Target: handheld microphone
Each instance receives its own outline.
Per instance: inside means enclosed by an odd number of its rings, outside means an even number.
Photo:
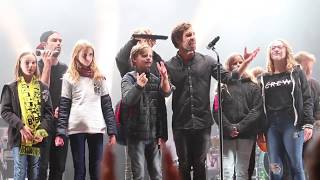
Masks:
[[[38,56],[42,56],[45,51],[46,50],[40,49],[36,49],[35,53],[37,57]],[[60,52],[58,51],[56,51],[56,50],[51,53],[56,54]]]
[[[207,49],[211,49],[214,48],[215,44],[219,41],[220,37],[221,36],[218,36],[216,37],[208,44]]]
[[[132,37],[135,38],[151,39],[155,40],[160,39],[160,40],[164,40],[168,39],[168,36],[160,35],[143,34],[132,34]]]

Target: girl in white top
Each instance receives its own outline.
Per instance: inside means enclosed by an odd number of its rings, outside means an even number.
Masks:
[[[73,158],[74,168],[74,180],[84,180],[86,175],[85,158],[85,140],[88,144],[89,154],[89,165],[90,179],[92,180],[99,179],[99,171],[100,161],[102,157],[103,145],[103,135],[106,129],[109,136],[109,143],[114,144],[116,143],[115,135],[116,133],[116,127],[111,99],[107,89],[105,77],[101,75],[96,63],[93,46],[88,42],[80,39],[76,44],[73,50],[71,63],[66,74],[64,75],[63,80],[59,112],[59,118],[57,128],[57,137],[55,140],[56,146],[62,146],[64,143],[62,136],[68,136],[70,139],[71,150]]]

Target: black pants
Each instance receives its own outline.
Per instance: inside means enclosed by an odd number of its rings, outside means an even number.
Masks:
[[[41,147],[41,151],[39,169],[39,176],[38,180],[46,180],[47,178],[47,174],[48,164],[49,166],[49,180],[62,180],[63,174],[65,170],[65,165],[67,156],[68,148],[68,138],[64,138],[64,146],[62,146],[56,147],[54,141],[55,136],[49,135],[46,139],[46,143]]]
[[[193,130],[173,130],[173,135],[175,143],[179,164],[179,169],[181,176],[183,180],[191,180],[191,166],[193,169],[193,180],[206,180],[206,165],[205,167],[206,158],[209,147],[209,142],[211,131],[211,126],[210,128]]]

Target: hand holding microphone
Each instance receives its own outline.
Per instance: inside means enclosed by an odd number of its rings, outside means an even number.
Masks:
[[[44,56],[45,52],[47,55],[50,51],[50,55],[51,53],[53,57],[57,57],[59,54],[61,52],[55,49],[54,50],[46,49],[45,50],[45,45],[44,43],[40,43],[36,48],[35,54],[37,55],[35,56]]]

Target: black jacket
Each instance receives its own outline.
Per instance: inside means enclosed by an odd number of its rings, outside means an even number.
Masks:
[[[133,39],[131,39],[121,48],[116,57],[116,63],[121,76],[122,77],[128,72],[132,71],[133,69],[133,68],[130,63],[130,54],[132,47],[136,45],[137,44],[137,40]],[[157,54],[154,50],[153,52],[153,62],[150,69],[150,72],[158,77],[160,77],[159,72],[158,72],[156,63],[159,62],[163,61],[159,54]]]
[[[172,122],[172,129],[202,129],[210,127],[213,123],[210,107],[210,91],[211,77],[217,78],[217,70],[218,64],[212,57],[200,54],[195,52],[195,56],[190,60],[188,64],[184,64],[183,60],[178,54],[165,63],[169,74],[170,81],[176,88],[173,93],[172,102],[173,115]],[[227,83],[233,79],[237,79],[239,78],[237,73],[233,73],[233,75],[222,68],[220,69],[222,82]]]
[[[265,119],[261,117],[263,113],[262,104],[261,91],[259,86],[251,81],[250,79],[242,79],[222,86],[221,94],[221,98],[223,127],[224,137],[231,139],[230,134],[231,131],[234,126],[238,128],[239,134],[237,138],[255,138],[257,133],[262,130]],[[218,113],[215,108],[213,115],[215,120],[218,125]]]
[[[292,82],[293,82],[293,92],[292,97],[294,104],[292,104],[292,110],[294,118],[294,126],[298,127],[299,128],[303,128],[307,127],[309,128],[313,128],[313,124],[314,120],[313,115],[313,103],[310,90],[307,79],[305,74],[301,68],[300,65],[296,65],[290,73],[290,77]],[[265,84],[264,77],[269,76],[271,75],[268,73],[264,73],[260,78],[260,84],[262,88],[262,94],[264,106],[264,111],[266,115],[267,120],[268,118],[268,109],[266,108],[265,101],[265,90],[264,86]]]
[[[308,80],[309,85],[311,90],[311,98],[312,96],[314,108],[313,109],[313,113],[315,120],[320,120],[320,85],[319,81],[316,80],[312,78]]]
[[[133,71],[126,74],[123,78],[121,83],[122,99],[123,105],[127,106],[135,113],[130,113],[128,118],[126,122],[128,138],[136,138],[139,140],[150,140],[156,138],[162,138],[166,140],[168,138],[167,125],[167,116],[166,112],[165,99],[164,97],[170,94],[163,94],[160,88],[160,79],[151,73],[148,79],[148,82],[144,88],[140,87],[136,82],[136,71]]]
[[[21,140],[20,130],[22,129],[24,125],[21,119],[22,115],[21,112],[19,99],[18,94],[17,81],[9,84],[4,85],[1,96],[1,115],[4,120],[9,124],[8,133],[8,144],[9,148],[20,146]],[[53,121],[53,112],[51,99],[48,87],[39,81],[40,85],[41,95],[41,123],[40,127],[46,130],[48,132],[53,130],[51,129]],[[42,144],[45,140],[40,143],[38,143]]]

